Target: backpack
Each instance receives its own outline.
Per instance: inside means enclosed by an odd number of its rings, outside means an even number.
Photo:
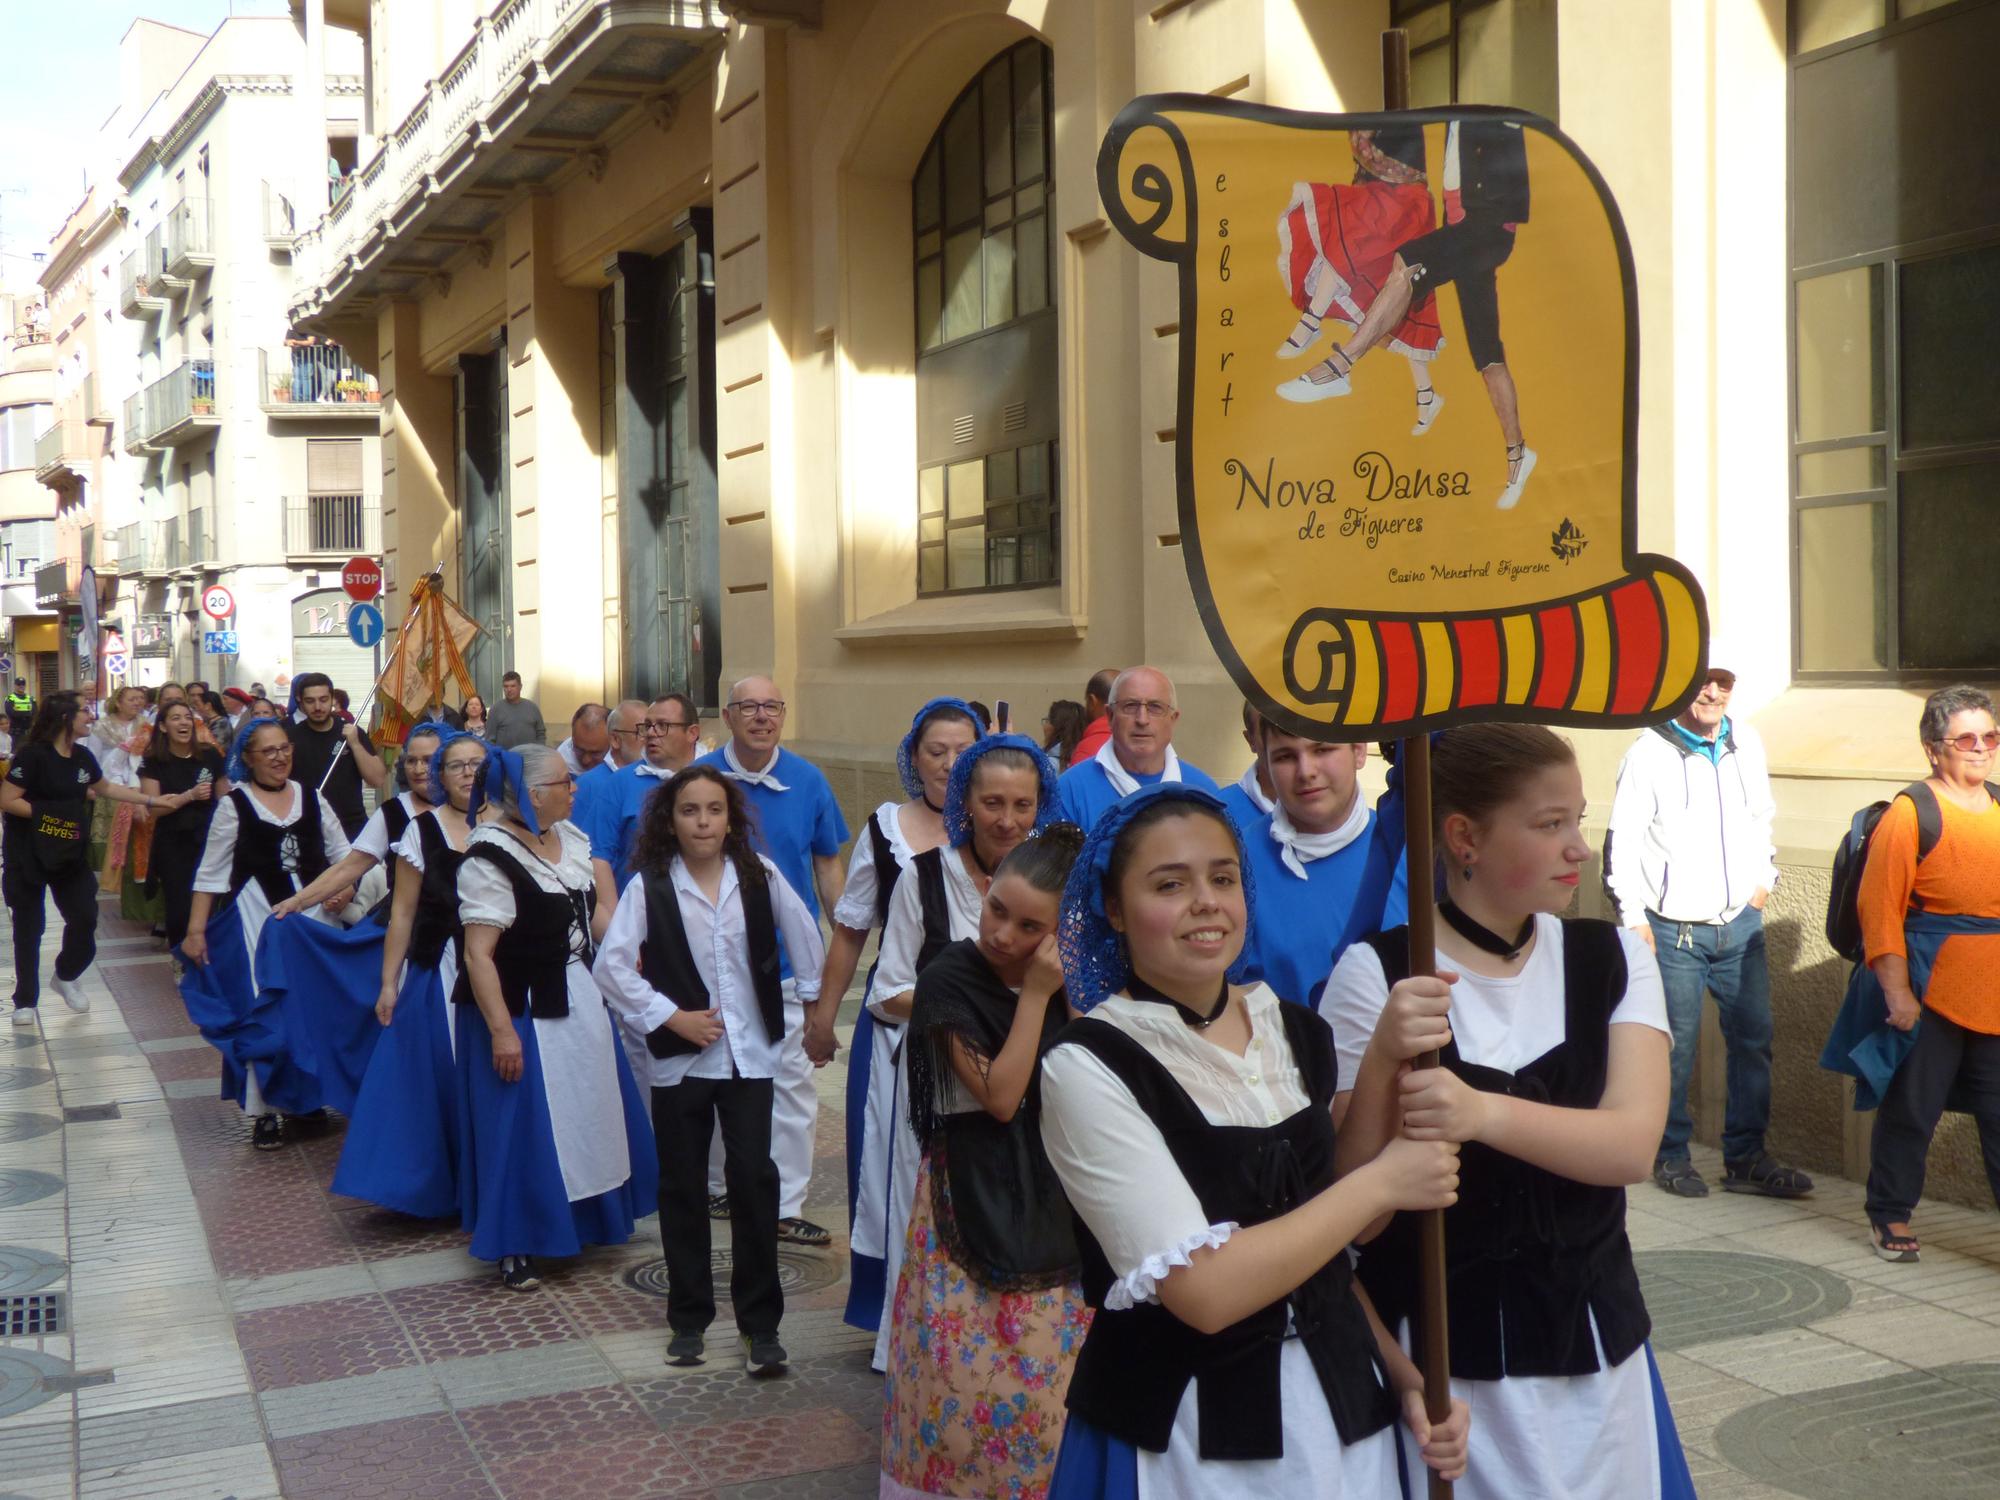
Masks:
[[[1871,803],[1853,815],[1849,831],[1835,851],[1825,921],[1825,938],[1836,953],[1851,963],[1864,963],[1865,948],[1858,908],[1858,897],[1869,841],[1894,799]],[[1942,837],[1942,813],[1934,791],[1923,781],[1909,785],[1895,795],[1911,799],[1918,815],[1918,863],[1929,855]],[[1987,795],[2000,803],[2000,787],[1986,783]],[[1921,909],[1921,904],[1912,896],[1912,909]]]

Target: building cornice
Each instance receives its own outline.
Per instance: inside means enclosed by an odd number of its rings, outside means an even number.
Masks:
[[[279,96],[292,94],[294,81],[289,74],[221,74],[209,80],[163,133],[146,139],[118,175],[121,186],[129,193],[150,166],[169,166],[220,107],[225,97],[231,94]],[[359,96],[363,91],[361,78],[354,75],[331,75],[324,81],[328,96]]]

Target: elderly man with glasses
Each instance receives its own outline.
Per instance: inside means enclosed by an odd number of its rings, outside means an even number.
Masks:
[[[570,820],[587,834],[591,831],[594,799],[609,788],[614,772],[644,760],[644,725],[648,707],[642,700],[628,699],[622,701],[605,715],[606,753],[592,765],[578,773]]]
[[[1093,756],[1063,772],[1058,785],[1061,816],[1089,831],[1099,817],[1123,798],[1143,787],[1166,781],[1184,783],[1219,796],[1219,787],[1206,773],[1179,758],[1171,742],[1179,716],[1173,683],[1165,674],[1149,666],[1136,666],[1119,673],[1112,686],[1108,709],[1110,737]]]
[[[611,773],[607,780],[578,784],[585,811],[571,819],[590,836],[599,905],[611,910],[634,874],[629,858],[646,802],[652,792],[693,760],[700,736],[699,714],[690,697],[668,692],[646,707],[636,723],[643,747],[642,758]]]
[[[733,684],[723,715],[730,737],[721,748],[700,759],[738,783],[757,818],[757,841],[816,918],[834,909],[844,888],[845,871],[839,856],[850,834],[828,782],[818,767],[780,745],[787,708],[772,679],[751,675]],[[775,1080],[772,1156],[780,1168],[780,1240],[815,1248],[830,1244],[829,1231],[800,1217],[811,1175],[817,1102],[812,1066],[803,1049],[804,1006],[797,998],[792,968],[780,942],[786,1034]],[[711,1162],[711,1215],[726,1217],[718,1164]]]
[[[1673,1040],[1668,1117],[1653,1173],[1655,1186],[1681,1197],[1706,1197],[1709,1187],[1689,1160],[1692,1120],[1686,1103],[1705,991],[1714,994],[1727,1053],[1724,1137],[1725,1190],[1791,1198],[1811,1192],[1812,1178],[1773,1159],[1764,1146],[1771,1110],[1772,1017],[1763,910],[1777,878],[1772,830],[1775,810],[1764,749],[1753,728],[1727,715],[1736,676],[1712,666],[1697,697],[1676,719],[1643,732],[1621,762],[1604,850],[1605,879],[1624,925],[1634,929],[1657,953]]]

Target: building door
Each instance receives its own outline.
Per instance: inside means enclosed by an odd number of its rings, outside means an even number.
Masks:
[[[457,413],[458,440],[457,491],[460,524],[461,606],[483,630],[465,654],[477,693],[489,704],[499,699],[501,674],[513,667],[511,519],[508,482],[507,361],[504,344],[489,354],[461,356],[459,363]]]
[[[612,294],[612,334],[616,344],[614,413],[618,456],[620,575],[624,688],[648,701],[664,691],[683,691],[707,709],[719,705],[720,621],[712,238],[709,212],[702,208],[686,215],[681,242],[660,257],[620,254]]]

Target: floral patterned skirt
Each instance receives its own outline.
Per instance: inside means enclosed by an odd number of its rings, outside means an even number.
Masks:
[[[1044,1500],[1053,1472],[1064,1423],[1067,1386],[1092,1315],[1077,1283],[1024,1293],[998,1293],[976,1282],[950,1258],[934,1225],[931,1186],[932,1161],[927,1154],[917,1177],[906,1253],[892,1299],[883,1425],[881,1495],[889,1500],[952,1496],[960,1500]]]

